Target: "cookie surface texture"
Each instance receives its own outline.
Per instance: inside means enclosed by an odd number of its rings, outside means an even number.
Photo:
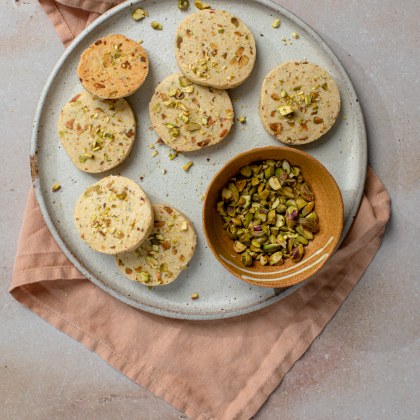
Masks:
[[[170,147],[181,152],[190,152],[214,145],[222,141],[230,131],[233,121],[234,114],[232,104],[228,94],[225,90],[220,90],[194,84],[181,74],[173,74],[162,81],[157,87],[149,105],[149,112],[153,127],[163,141]]]
[[[238,18],[223,10],[214,10],[210,9],[197,12],[190,15],[180,24],[176,32],[175,43],[176,59],[179,67],[184,75],[195,83],[221,89],[228,89],[236,87],[243,83],[250,75],[254,66],[256,58],[256,47],[253,35],[247,26]]]
[[[149,235],[153,228],[154,215],[152,207],[145,193],[133,180],[120,176],[108,176],[86,189],[75,204],[74,221],[81,238],[93,249],[101,253],[112,254],[129,251],[138,247]]]
[[[289,145],[298,145],[313,142],[330,130],[339,115],[340,107],[340,95],[337,85],[330,75],[318,65],[306,62],[288,62],[278,66],[269,73],[263,81],[260,102],[260,118],[266,130],[278,140]]]
[[[83,91],[68,102],[62,109],[57,126],[58,134],[62,144],[73,163],[80,170],[91,173],[100,173],[115,167],[124,161],[131,151],[136,133],[136,121],[132,110],[126,99],[108,100],[101,99],[87,92]]]
[[[148,286],[159,286],[168,284],[174,281],[185,268],[193,256],[196,246],[196,233],[193,225],[187,218],[174,208],[170,206],[162,204],[158,204],[153,206],[155,217],[154,228],[148,239],[138,248],[131,252],[120,254],[115,256],[116,263],[121,272],[128,278]]]
[[[125,97],[130,95],[136,91],[144,82],[147,76],[149,68],[149,63],[148,56],[144,48],[138,43],[120,34],[113,34],[99,39],[91,45],[82,53],[77,71],[80,80],[86,90],[91,93],[105,99],[112,99]]]

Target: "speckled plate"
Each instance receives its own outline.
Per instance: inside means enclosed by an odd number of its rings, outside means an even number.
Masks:
[[[336,124],[322,139],[301,148],[322,162],[335,178],[343,196],[345,221],[343,237],[350,227],[361,200],[366,171],[367,147],[363,116],[353,87],[341,64],[331,50],[309,26],[285,9],[268,0],[250,1],[210,1],[212,7],[225,9],[241,18],[253,31],[257,45],[257,62],[251,77],[240,87],[230,91],[236,115],[246,115],[247,124],[236,124],[230,135],[220,145],[171,160],[168,156],[169,150],[165,145],[155,147],[159,153],[154,159],[148,145],[155,142],[157,137],[149,125],[148,104],[157,83],[178,70],[174,53],[174,36],[176,28],[187,14],[196,10],[193,3],[188,12],[178,10],[176,0],[162,0],[158,2],[126,2],[103,15],[75,40],[58,62],[49,78],[37,108],[33,131],[31,157],[31,172],[38,201],[45,220],[59,246],[80,271],[99,287],[127,304],[163,316],[188,319],[213,319],[230,317],[251,312],[277,302],[296,289],[277,290],[248,285],[234,277],[219,264],[207,248],[201,225],[202,197],[209,181],[228,159],[241,152],[255,147],[281,144],[265,132],[258,115],[258,105],[260,89],[264,76],[274,67],[284,61],[306,59],[325,68],[337,82],[342,100],[341,114]],[[124,164],[109,172],[126,176],[138,182],[154,203],[166,202],[183,212],[193,221],[198,233],[198,243],[196,253],[187,270],[173,283],[167,286],[150,290],[123,277],[115,266],[112,257],[94,252],[81,241],[73,224],[73,211],[75,202],[84,189],[102,177],[81,172],[74,167],[62,147],[56,134],[56,123],[62,106],[83,88],[77,78],[76,69],[81,52],[95,40],[110,33],[121,33],[135,40],[142,39],[150,58],[150,73],[144,85],[128,99],[137,117],[138,135],[131,155]],[[150,17],[135,23],[130,14],[139,6],[148,10]],[[151,20],[162,22],[163,31],[154,31],[150,25]],[[187,174],[180,166],[192,159],[195,164]],[[282,20],[280,28],[274,29],[270,26],[276,17]],[[61,190],[53,193],[50,187],[57,182],[61,184]],[[197,300],[191,300],[191,295],[197,291],[201,297]],[[291,37],[293,32],[300,34],[298,40]],[[281,41],[282,36],[288,40],[287,46]]]

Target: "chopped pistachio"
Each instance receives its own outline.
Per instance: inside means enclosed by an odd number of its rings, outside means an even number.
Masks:
[[[198,0],[194,0],[194,2],[195,6],[200,10],[209,9],[212,7],[210,5],[204,2]]]
[[[276,28],[280,27],[281,22],[280,19],[275,19],[272,24],[272,28]]]
[[[252,266],[254,260],[263,265],[275,265],[282,264],[286,258],[294,262],[300,261],[304,254],[304,247],[314,238],[314,234],[319,230],[319,220],[314,208],[314,196],[308,185],[304,180],[299,167],[293,166],[286,160],[264,160],[240,168],[239,173],[229,181],[221,191],[221,201],[217,202],[216,210],[221,215],[227,234],[233,241],[233,250],[240,255],[243,266]]]
[[[240,116],[238,119],[239,122],[243,124],[244,123],[245,123],[247,119],[246,116]]]
[[[299,37],[298,33],[294,32],[293,31],[292,36],[294,39],[298,39]]]
[[[152,156],[153,158],[157,156],[158,155],[158,151],[154,150],[156,151],[153,151]]]
[[[169,157],[170,160],[174,160],[178,155],[178,152],[175,151],[174,153],[169,153],[168,157]]]
[[[187,172],[188,172],[191,167],[192,167],[194,163],[191,161],[188,162],[182,166],[182,169]]]
[[[149,13],[141,8],[137,8],[131,15],[134,20],[137,21],[141,20],[147,16],[149,16]]]
[[[183,87],[187,87],[192,85],[193,83],[185,77],[180,77],[179,81],[182,88]]]
[[[61,189],[61,185],[58,183],[54,183],[52,186],[52,191],[55,192]]]
[[[163,27],[162,24],[156,21],[152,21],[151,23],[151,27],[155,30],[162,30]]]
[[[166,175],[167,171],[166,169],[162,169],[162,175]]]
[[[219,28],[218,31],[218,33],[223,34],[225,30],[223,29],[225,28]]]
[[[191,296],[192,301],[193,300],[197,300],[199,297],[199,293],[195,292],[197,293],[193,293]]]
[[[292,107],[290,106],[280,106],[278,109],[279,113],[284,116],[288,116],[292,114],[293,114],[294,111]]]
[[[126,198],[127,194],[124,190],[123,192],[116,194],[116,197],[121,200],[124,200]]]
[[[139,273],[141,277],[141,279],[144,283],[148,283],[150,280],[150,274],[146,272],[143,271]]]
[[[197,123],[193,122],[189,122],[186,126],[186,130],[189,131],[196,131],[201,129],[201,125]]]
[[[283,98],[287,97],[287,93],[283,90],[281,90],[281,97]]]
[[[187,10],[189,7],[189,0],[178,0],[178,8],[181,10]]]

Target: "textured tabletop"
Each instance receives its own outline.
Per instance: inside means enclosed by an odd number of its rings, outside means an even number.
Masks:
[[[360,282],[321,335],[288,374],[257,415],[258,419],[412,419],[420,417],[420,402],[418,395],[420,371],[419,260],[418,254],[420,190],[419,101],[418,97],[419,77],[418,67],[420,2],[416,0],[351,0],[282,0],[281,4],[302,18],[324,38],[342,61],[357,91],[364,113],[368,132],[369,162],[381,177],[391,194],[393,214],[380,250]],[[13,300],[7,292],[27,193],[30,186],[29,157],[31,127],[37,101],[47,77],[64,48],[36,0],[3,0],[0,15],[0,125],[2,132],[0,160],[0,172],[2,200],[0,216],[0,410],[2,419],[48,419],[95,418],[178,419],[184,417],[165,402],[123,376],[81,345],[58,331]]]

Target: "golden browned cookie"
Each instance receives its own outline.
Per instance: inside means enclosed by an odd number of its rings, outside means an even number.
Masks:
[[[298,145],[312,142],[318,139],[332,127],[338,116],[340,108],[340,96],[338,88],[335,82],[327,72],[316,64],[300,61],[302,62],[288,62],[280,65],[271,71],[263,81],[260,103],[260,116],[265,129],[278,140],[286,144]]]
[[[193,84],[181,74],[173,74],[161,82],[157,87],[149,105],[149,112],[153,127],[158,134],[166,144],[177,151],[186,152],[197,150],[219,143],[226,137],[232,126],[234,113],[231,101],[226,91]]]
[[[187,218],[174,208],[170,206],[162,204],[158,204],[153,206],[155,218],[154,229],[148,238],[140,247],[133,251],[116,255],[115,260],[118,267],[123,274],[130,279],[151,286],[157,286],[169,284],[175,280],[178,276],[187,266],[194,254],[196,246],[196,233],[193,225]]]
[[[133,180],[120,176],[108,176],[86,189],[75,204],[74,221],[82,239],[94,250],[107,254],[115,254],[128,251],[137,248],[149,235],[153,228],[154,215],[152,207],[145,193]]]
[[[188,16],[179,26],[176,33],[176,60],[181,70],[186,77],[195,83],[221,89],[233,88],[243,83],[250,75],[254,66],[256,58],[256,47],[253,35],[247,26],[238,18],[225,11],[208,9],[199,11]]]
[[[148,73],[149,65],[147,53],[140,44],[119,34],[115,34],[101,38],[91,45],[82,53],[78,67],[78,76],[85,89],[101,98],[108,99],[112,99],[125,97],[135,92],[144,82]]]
[[[73,163],[80,170],[91,173],[98,173],[106,171],[122,163],[130,153],[135,138],[136,128],[135,117],[129,105],[125,99],[115,99],[111,100],[101,99],[87,92],[83,91],[68,102],[61,111],[57,127],[60,140]]]

